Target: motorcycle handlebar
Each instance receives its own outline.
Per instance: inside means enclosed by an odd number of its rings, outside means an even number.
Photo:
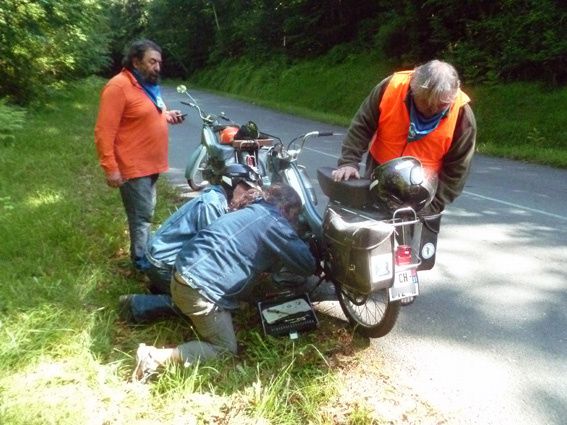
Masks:
[[[198,104],[194,103],[195,102],[180,101],[180,103],[193,108],[197,109],[199,115],[202,120],[208,123],[212,123],[217,117],[218,116],[210,115],[205,115],[205,114],[201,109]],[[226,119],[226,117],[222,116],[222,118]]]
[[[333,132],[326,131],[328,132],[318,131],[312,131],[297,137],[288,143],[287,148],[287,155],[293,159],[297,159],[302,150],[305,143],[309,138],[314,137],[322,137],[339,136],[343,134],[339,133]],[[290,149],[297,141],[299,147],[296,149]]]

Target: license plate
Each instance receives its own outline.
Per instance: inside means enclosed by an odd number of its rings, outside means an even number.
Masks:
[[[419,296],[419,283],[416,269],[410,269],[408,270],[398,271],[394,273],[394,279],[393,286],[389,290],[389,297],[390,301],[396,301],[406,297],[415,296]]]

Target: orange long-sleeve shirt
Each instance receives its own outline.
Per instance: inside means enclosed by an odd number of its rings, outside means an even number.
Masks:
[[[99,112],[95,128],[95,142],[101,166],[107,175],[118,170],[124,178],[129,179],[168,171],[168,126],[165,115],[165,111],[160,113],[154,104],[145,93],[133,75],[128,70],[124,69],[109,81],[101,92]]]

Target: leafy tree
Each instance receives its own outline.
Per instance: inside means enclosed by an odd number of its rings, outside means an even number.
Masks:
[[[377,43],[387,55],[407,63],[421,62],[436,57],[446,58],[457,65],[464,77],[470,80],[500,80],[524,78],[533,79],[544,79],[556,83],[567,81],[567,15],[564,4],[556,0],[488,0],[449,1],[445,0],[382,0],[382,4],[388,8],[381,16],[382,25],[377,37]]]
[[[0,94],[6,96],[13,101],[23,103],[40,96],[55,83],[92,74],[107,62],[107,34],[104,17],[99,2],[88,0],[77,0],[70,2],[63,0],[46,0],[40,1],[18,0],[2,0],[0,7]]]
[[[149,20],[149,8],[152,0],[106,0],[107,6],[107,13],[111,37],[109,41],[110,62],[107,69],[109,76],[117,73],[121,68],[121,63],[125,49],[133,40],[141,37],[147,30]]]
[[[215,21],[215,5],[212,1],[200,0],[193,1],[175,0],[155,0],[150,4],[149,15],[153,18],[148,21],[147,36],[155,40],[164,50],[166,69],[167,75],[184,76],[205,65],[210,55],[215,42],[215,32],[217,31]]]

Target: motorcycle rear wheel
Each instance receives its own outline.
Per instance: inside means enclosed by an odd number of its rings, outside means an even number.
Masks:
[[[380,290],[372,293],[367,296],[356,295],[347,291],[347,290],[336,284],[336,294],[342,309],[344,313],[357,332],[363,336],[371,338],[378,338],[387,335],[392,329],[395,324],[399,314],[400,308],[400,301],[390,302],[387,289]]]
[[[199,191],[207,187],[210,183],[205,176],[206,172],[210,168],[209,163],[209,156],[206,152],[192,177],[187,179],[187,183],[193,191]]]

